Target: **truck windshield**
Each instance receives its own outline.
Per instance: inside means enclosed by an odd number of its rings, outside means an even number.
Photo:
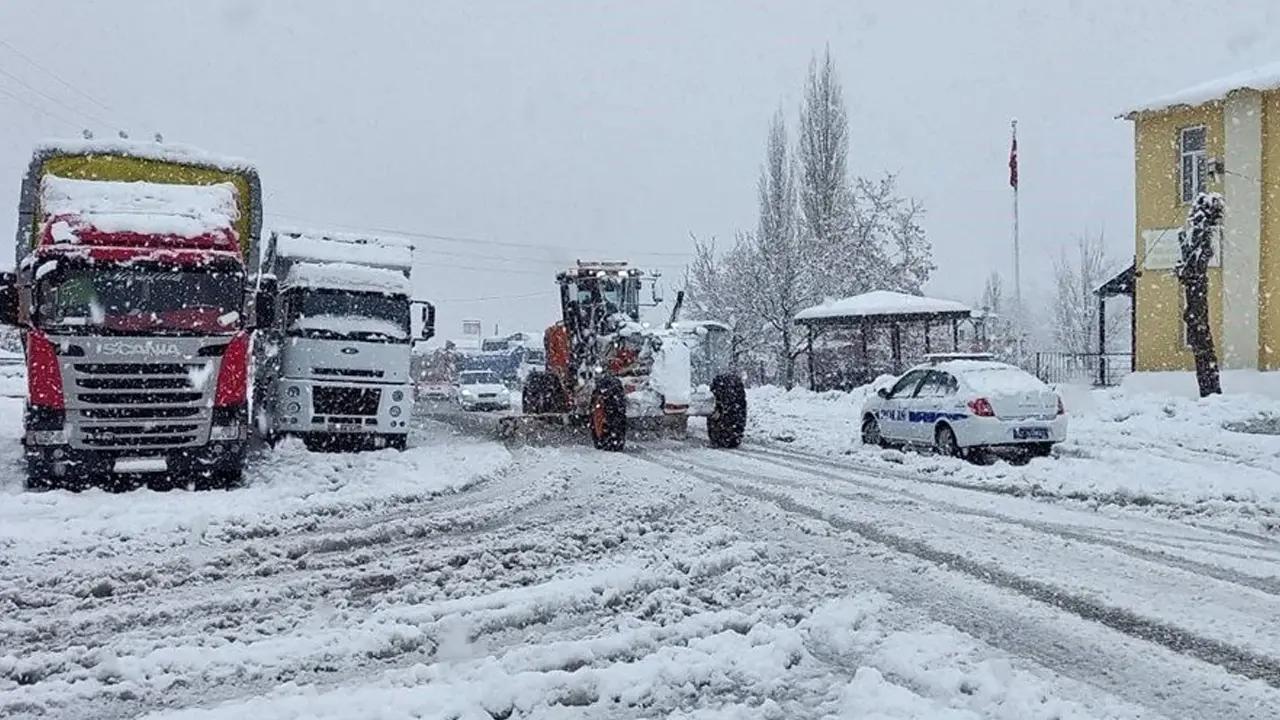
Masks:
[[[218,334],[235,332],[242,326],[240,309],[243,299],[244,273],[235,265],[181,267],[147,264],[125,266],[93,265],[60,259],[48,261],[36,270],[37,319],[41,327],[54,332],[80,334]]]
[[[298,289],[289,293],[286,301],[289,335],[325,339],[343,339],[373,342],[404,343],[410,339],[410,315],[408,298],[402,295],[389,295],[378,293],[307,289]]]

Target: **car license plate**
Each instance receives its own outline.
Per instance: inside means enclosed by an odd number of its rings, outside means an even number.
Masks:
[[[1014,439],[1025,440],[1030,439],[1041,440],[1048,439],[1049,433],[1047,428],[1039,427],[1014,428]]]
[[[359,432],[363,430],[364,426],[358,423],[335,423],[330,426],[330,430],[337,432]]]

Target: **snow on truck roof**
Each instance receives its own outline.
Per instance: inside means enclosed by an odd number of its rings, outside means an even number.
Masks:
[[[299,262],[290,267],[282,286],[341,290],[353,292],[367,292],[411,295],[410,281],[403,273],[395,270],[342,262],[311,263]]]
[[[885,315],[927,315],[947,313],[969,314],[972,310],[966,305],[955,301],[931,298],[890,291],[878,290],[838,300],[834,300],[802,310],[795,317],[796,321],[815,320],[849,317],[861,317]]]
[[[349,262],[363,265],[408,268],[412,266],[414,246],[409,240],[391,236],[372,237],[360,235],[304,230],[289,230],[275,229],[273,233],[276,245],[276,252],[279,256],[330,262]]]
[[[1265,91],[1280,88],[1280,61],[1255,67],[1215,79],[1193,85],[1178,91],[1158,97],[1136,105],[1122,112],[1118,117],[1132,119],[1138,114],[1146,112],[1157,112],[1179,106],[1195,106],[1224,98],[1236,91],[1247,90]]]
[[[52,229],[55,242],[75,242],[76,238],[71,225],[61,218],[69,218],[108,233],[137,233],[193,238],[221,231],[231,231],[239,215],[236,187],[232,184],[192,185],[71,179],[48,175],[41,179],[40,201],[46,220],[54,220]]]
[[[36,144],[35,155],[65,154],[70,155],[119,155],[184,164],[205,166],[233,172],[250,172],[256,174],[256,169],[253,163],[244,158],[216,155],[199,148],[185,144],[115,140],[47,139]]]

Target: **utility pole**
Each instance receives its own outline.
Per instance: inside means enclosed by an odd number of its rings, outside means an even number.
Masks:
[[[1009,161],[1010,183],[1012,190],[1012,207],[1014,268],[1015,300],[1018,314],[1022,312],[1022,293],[1020,255],[1018,190],[1019,181],[1018,174],[1017,135],[1017,119],[1012,119],[1011,124],[1011,145]]]

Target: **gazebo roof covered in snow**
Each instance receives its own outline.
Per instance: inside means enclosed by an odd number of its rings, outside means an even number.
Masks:
[[[958,320],[970,318],[972,312],[970,307],[960,302],[881,290],[826,302],[800,311],[794,318],[797,323],[803,325],[846,325],[906,323],[912,322]]]

